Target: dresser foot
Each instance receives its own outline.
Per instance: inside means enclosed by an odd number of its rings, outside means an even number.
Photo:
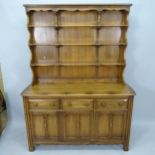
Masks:
[[[123,150],[126,151],[130,150],[129,149],[129,146],[125,144],[123,146]]]
[[[29,146],[29,151],[32,152],[35,150],[35,146],[31,145],[33,146]]]

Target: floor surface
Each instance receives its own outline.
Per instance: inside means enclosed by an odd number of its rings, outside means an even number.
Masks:
[[[130,148],[128,152],[124,152],[121,145],[92,145],[72,146],[74,145],[66,146],[62,145],[42,146],[38,146],[34,152],[30,152],[29,153],[27,144],[26,133],[24,125],[21,125],[17,124],[11,125],[9,124],[6,130],[5,130],[0,138],[0,155],[27,155],[31,154],[38,155],[78,155],[88,155],[86,154],[93,155],[155,155],[155,123],[146,123],[142,122],[140,123],[133,123],[132,127],[130,144]]]

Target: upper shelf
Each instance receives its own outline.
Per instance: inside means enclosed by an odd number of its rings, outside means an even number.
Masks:
[[[70,62],[66,63],[56,62],[58,63],[33,63],[30,65],[35,67],[39,66],[43,66],[41,67],[46,66],[125,66],[125,63],[123,62],[107,62],[101,63],[103,62],[94,63],[96,62],[92,63],[94,62],[90,63],[85,63],[87,62],[81,63],[68,63]]]
[[[47,25],[37,25],[29,24],[28,26],[29,28],[38,27],[54,27],[58,28],[65,27],[128,27],[128,25],[49,25],[51,24]]]
[[[61,27],[67,26],[67,27],[71,25],[72,26],[114,26],[124,26],[128,25],[128,13],[123,13],[125,12],[115,10],[109,11],[101,11],[100,13],[93,11],[82,12],[80,11],[68,11],[64,10],[66,11],[61,11],[60,13],[56,13],[47,11],[36,12],[34,11],[29,13],[28,16],[29,19],[28,26],[32,27],[35,26],[47,26],[57,26]]]
[[[91,44],[92,43],[89,44],[85,44],[87,43],[83,44],[74,44],[76,43],[72,44],[74,43],[66,44],[58,44],[60,43],[54,44],[43,44],[29,43],[29,46],[125,46],[128,44],[126,43],[101,43],[103,44],[99,43]]]

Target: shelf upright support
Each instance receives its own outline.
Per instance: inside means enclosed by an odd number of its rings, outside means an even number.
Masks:
[[[56,42],[57,53],[58,61],[57,59],[58,67],[58,78],[62,77],[61,76],[61,66],[59,65],[60,63],[60,42],[59,37],[60,23],[60,10],[59,10],[55,12],[56,16],[56,28],[55,26],[57,33],[56,31],[57,35],[57,44]]]
[[[32,64],[33,60],[33,56],[32,51],[34,51],[36,48],[36,46],[30,46],[31,43],[35,43],[34,32],[35,27],[33,22],[33,21],[30,20],[30,14],[29,16],[30,12],[26,12],[27,20],[27,27],[29,35],[28,44],[29,42],[29,48],[31,52],[30,55],[30,63],[32,74],[32,79],[31,84],[34,85],[37,81],[37,79],[35,75],[34,69],[31,64]],[[34,27],[29,27],[29,25],[33,25]]]
[[[98,78],[99,63],[99,50],[100,46],[99,39],[100,23],[101,19],[101,11],[97,11],[97,16],[96,29],[96,47],[95,45],[96,49],[96,78]]]
[[[120,12],[122,17],[120,25],[122,25],[122,27],[120,27],[121,31],[121,33],[120,42],[119,40],[120,44],[125,43],[125,45],[121,45],[119,46],[119,50],[120,56],[119,54],[120,60],[118,61],[122,62],[122,60],[125,65],[126,61],[125,63],[124,53],[126,49],[127,43],[127,32],[128,26],[126,28],[126,25],[128,25],[128,19],[129,12],[126,10],[121,10]],[[118,80],[120,80],[117,82],[123,82],[124,84],[124,80],[122,75],[124,71],[125,66],[124,64],[123,68],[119,68],[118,76]]]

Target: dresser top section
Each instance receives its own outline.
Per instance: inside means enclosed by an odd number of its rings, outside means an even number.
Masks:
[[[42,4],[25,5],[27,13],[28,21],[27,27],[30,34],[29,45],[32,54],[31,65],[33,73],[33,83],[50,83],[54,80],[97,80],[107,82],[124,82],[123,76],[123,72],[125,65],[124,53],[126,49],[127,43],[128,15],[131,4],[68,4],[56,4],[52,5]]]
[[[49,10],[53,11],[66,10],[74,11],[78,11],[78,8],[80,8],[80,12],[82,9],[83,11],[92,10],[100,11],[105,10],[124,10],[129,11],[130,7],[133,4],[123,3],[112,3],[114,4],[110,3],[107,3],[103,4],[24,4],[24,8],[25,7],[27,12],[32,11],[51,11]]]

